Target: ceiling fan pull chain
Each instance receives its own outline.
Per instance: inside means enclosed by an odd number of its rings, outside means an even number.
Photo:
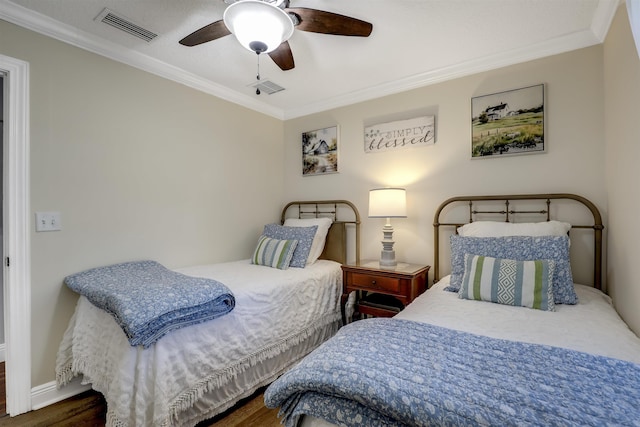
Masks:
[[[257,56],[257,76],[256,74],[257,81],[260,81],[260,52],[256,52]],[[258,86],[256,89],[256,95],[260,95],[260,90]]]

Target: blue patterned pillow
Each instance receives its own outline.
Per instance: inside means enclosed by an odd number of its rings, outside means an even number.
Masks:
[[[576,304],[578,299],[574,287],[569,258],[569,236],[519,236],[497,237],[465,237],[457,235],[452,235],[450,240],[451,244],[451,270],[450,285],[445,289],[454,292],[459,292],[465,267],[464,258],[465,254],[479,255],[497,258],[513,259],[520,261],[545,259],[555,261],[555,269],[553,279],[553,286],[554,300],[556,304]]]
[[[272,238],[280,240],[298,240],[290,265],[292,267],[304,268],[306,264],[307,260],[313,241],[317,229],[317,225],[306,227],[290,227],[277,224],[268,224],[264,226],[263,235]]]
[[[290,265],[291,260],[298,242],[297,240],[281,240],[275,239],[262,235],[259,239],[255,250],[251,259],[251,264],[262,265],[282,269],[287,269]]]
[[[519,261],[466,254],[465,259],[465,270],[459,294],[459,298],[465,299],[487,301],[507,305],[532,308],[547,311],[555,311],[552,280],[556,262],[548,260]]]

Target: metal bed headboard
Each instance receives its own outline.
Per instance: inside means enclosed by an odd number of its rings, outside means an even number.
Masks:
[[[355,229],[355,239],[353,250],[355,254],[355,261],[360,262],[360,216],[358,210],[354,204],[346,200],[323,200],[321,201],[294,201],[290,202],[283,208],[281,218],[281,223],[284,223],[285,219],[292,217],[292,213],[298,218],[312,218],[327,217],[332,219],[333,223],[330,227],[324,249],[320,258],[323,259],[333,260],[343,264],[347,263],[349,257],[348,230],[351,227]]]
[[[573,229],[593,229],[594,254],[593,259],[593,286],[598,289],[602,289],[602,233],[604,228],[599,210],[592,202],[581,196],[568,193],[551,193],[546,194],[497,195],[493,196],[463,196],[453,197],[443,202],[438,208],[434,216],[434,283],[440,279],[440,227],[452,227],[456,229],[464,224],[473,222],[478,215],[486,214],[502,216],[504,222],[510,222],[515,217],[522,214],[531,215],[543,215],[546,221],[552,220],[551,215],[551,201],[564,200],[574,201],[585,206],[590,211],[593,220],[593,224],[575,224],[569,220]],[[443,222],[441,216],[446,208],[458,203],[467,203],[469,211],[468,222]],[[538,210],[517,210],[510,207],[514,201],[521,201],[541,202],[545,205]],[[475,208],[479,202],[496,202],[496,206],[503,206],[495,210],[479,210]]]

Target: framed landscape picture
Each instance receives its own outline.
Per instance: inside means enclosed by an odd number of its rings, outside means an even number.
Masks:
[[[544,113],[544,84],[538,85],[471,98],[472,126],[472,135],[471,152],[472,158],[496,157],[526,154],[542,153],[546,151]]]
[[[302,156],[303,176],[320,175],[334,173],[338,173],[338,127],[334,126],[302,133]]]

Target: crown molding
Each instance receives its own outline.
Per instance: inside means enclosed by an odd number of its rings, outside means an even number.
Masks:
[[[134,51],[65,24],[15,4],[8,0],[0,0],[0,18],[38,33],[122,63],[176,82],[192,88],[278,119],[283,120],[285,114],[281,109],[269,106],[256,100],[252,97],[241,94],[226,87],[202,78],[179,68]]]
[[[591,29],[595,37],[602,43],[604,42],[609,29],[619,7],[620,7],[625,3],[624,0],[600,0],[598,4],[597,9],[592,22]]]
[[[504,67],[542,58],[594,45],[601,43],[590,29],[582,32],[571,34],[521,49],[507,51],[427,72],[362,90],[353,92],[321,102],[312,104],[286,112],[285,119],[291,119],[319,112],[324,111],[403,92],[459,78]]]

